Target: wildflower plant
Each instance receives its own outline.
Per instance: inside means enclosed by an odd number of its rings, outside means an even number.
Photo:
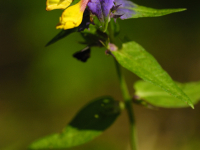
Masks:
[[[92,101],[80,110],[69,124],[63,129],[62,133],[53,134],[33,142],[29,147],[31,149],[55,149],[68,148],[80,145],[90,141],[101,134],[105,130],[112,125],[122,110],[126,110],[129,117],[131,141],[130,141],[132,150],[136,150],[137,146],[135,122],[132,105],[133,103],[141,105],[147,108],[158,107],[170,108],[191,107],[198,102],[200,96],[196,90],[200,88],[200,83],[188,83],[182,84],[173,81],[166,71],[164,71],[154,57],[145,50],[142,46],[126,37],[122,37],[119,35],[120,31],[118,19],[124,20],[145,17],[156,17],[186,10],[184,9],[154,9],[138,5],[129,0],[46,0],[46,10],[49,11],[56,9],[64,9],[62,14],[56,27],[56,29],[61,29],[60,33],[51,40],[46,46],[48,46],[69,35],[74,32],[79,32],[84,39],[82,43],[86,47],[79,51],[72,56],[85,63],[89,58],[92,47],[100,47],[104,48],[106,55],[109,55],[113,57],[116,65],[116,68],[123,97],[123,101],[118,101],[109,96],[103,96]],[[133,86],[135,91],[134,96],[130,95],[123,74],[121,70],[121,66],[134,73],[143,80],[137,81]],[[194,92],[190,92],[192,88]]]

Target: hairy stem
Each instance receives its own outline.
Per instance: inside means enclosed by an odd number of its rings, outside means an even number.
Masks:
[[[128,114],[130,126],[131,146],[132,150],[137,150],[136,133],[135,119],[134,116],[132,104],[132,98],[129,93],[128,90],[126,82],[121,70],[119,63],[115,60],[116,67],[118,76],[119,77],[120,85],[123,96],[123,98],[125,102],[126,109]]]

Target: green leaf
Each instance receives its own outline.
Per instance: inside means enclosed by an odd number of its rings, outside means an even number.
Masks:
[[[94,21],[95,23],[95,25],[91,24],[90,23],[89,29],[85,29],[85,30],[81,32],[81,34],[85,41],[80,43],[85,44],[91,47],[92,46],[101,46],[101,42],[105,43],[108,39],[108,37],[107,33],[104,33],[101,29],[100,31],[99,24],[100,22],[99,21],[96,17]]]
[[[193,108],[193,105],[189,97],[178,87],[167,73],[167,72],[163,70],[159,64],[152,55],[145,51],[143,47],[140,46],[140,45],[133,41],[125,43],[124,43],[121,49],[116,51],[112,52],[115,57],[120,64],[127,69],[131,71],[137,75],[144,80],[149,82],[161,88],[168,93],[173,96],[184,101],[185,102]]]
[[[78,3],[80,0],[73,0],[72,2],[68,7],[72,6]]]
[[[155,106],[169,108],[176,108],[185,107],[189,106],[187,104],[177,100],[177,99],[171,96],[167,93],[158,87],[151,84],[147,82],[143,81],[137,81],[134,85],[135,93],[136,97],[140,100],[144,100],[149,103]],[[193,104],[196,104],[200,99],[200,82],[192,82],[190,83],[177,83],[178,86],[189,96],[192,101]]]
[[[131,9],[135,12],[132,16],[131,18],[135,18],[146,17],[155,17],[162,16],[173,13],[184,11],[186,10],[185,8],[171,9],[155,9],[142,6],[141,6],[135,4],[136,6],[129,9]]]
[[[77,28],[72,28],[74,29],[63,30],[56,35],[53,39],[46,44],[46,46],[48,46],[52,44],[65,37],[74,32],[77,32]]]
[[[109,35],[113,35],[115,37],[119,35],[120,31],[120,27],[118,22],[116,22],[118,21],[113,19],[113,18],[111,18],[108,26],[108,30],[105,32]]]
[[[92,140],[93,139],[98,136],[113,123],[120,113],[120,111],[119,102],[114,100],[110,97],[103,97],[95,100],[90,103],[83,108],[75,117],[64,129],[61,134],[54,134],[43,138],[31,144],[29,148],[32,149],[54,149],[67,148],[83,144]]]

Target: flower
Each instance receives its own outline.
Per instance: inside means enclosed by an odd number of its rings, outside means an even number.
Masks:
[[[83,12],[89,10],[89,14],[92,14],[96,16],[102,25],[105,30],[106,30],[108,23],[110,20],[110,18],[114,18],[127,19],[131,17],[134,13],[135,12],[131,9],[136,6],[131,1],[125,0],[81,0],[77,3],[75,1],[77,0],[47,0],[46,5],[46,10],[49,11],[55,9],[65,9],[60,18],[60,20],[56,27],[58,29],[63,29],[65,30],[77,27],[81,24],[81,28],[79,28],[79,31],[83,31],[86,28],[88,28],[90,23],[93,23],[90,21],[88,21],[88,15],[82,15],[86,13]],[[72,1],[76,4],[72,5]],[[87,6],[88,10],[85,10]]]
[[[100,22],[104,22],[109,15],[111,9],[114,5],[114,0],[90,0],[88,4],[88,7],[91,12],[97,16],[100,21]]]
[[[69,7],[70,8],[68,8],[63,12],[61,18],[60,16],[60,21],[56,27],[58,29],[64,29],[64,30],[76,27],[80,25],[82,21],[84,9],[86,8],[83,8],[82,3],[83,0],[74,5]]]
[[[49,11],[55,9],[64,9],[68,7],[72,2],[72,0],[47,0],[46,3],[46,10]]]

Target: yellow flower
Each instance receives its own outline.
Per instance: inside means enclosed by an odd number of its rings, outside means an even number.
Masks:
[[[79,26],[81,24],[83,16],[83,13],[85,9],[86,5],[84,5],[82,0],[80,1],[76,4],[67,8],[62,14],[61,18],[60,16],[60,21],[56,27],[56,29],[63,29],[65,30],[73,28]]]
[[[72,2],[74,0],[47,0],[46,3],[46,10],[49,11],[55,9],[64,9],[68,7]]]

